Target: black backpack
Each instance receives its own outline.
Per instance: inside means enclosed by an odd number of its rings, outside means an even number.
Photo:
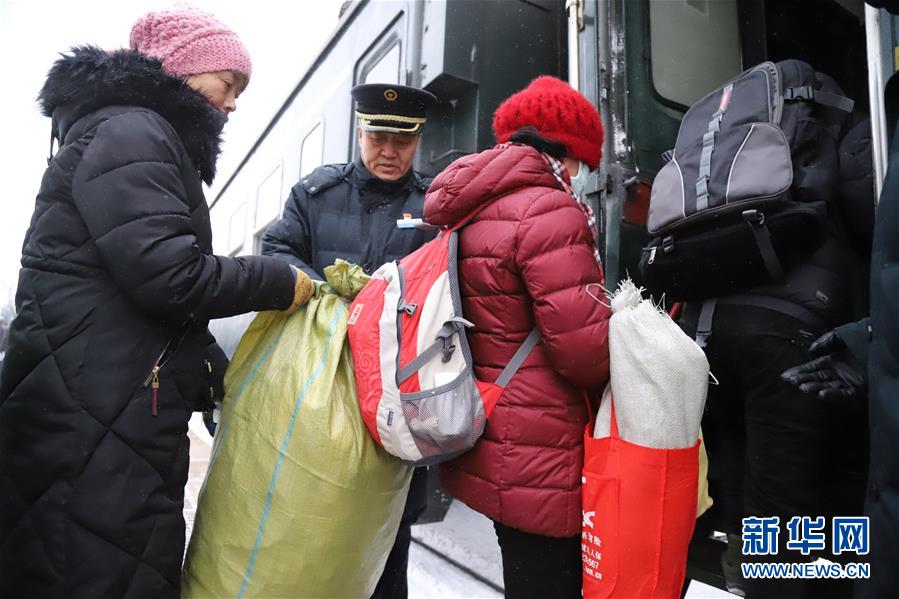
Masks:
[[[794,59],[776,63],[766,62],[749,69],[695,103],[684,116],[671,157],[654,179],[647,226],[652,237],[639,262],[648,289],[657,296],[666,293],[669,300],[696,300],[732,294],[757,285],[782,279],[781,256],[799,251],[813,251],[824,239],[829,202],[834,194],[839,171],[838,142],[854,105],[831,78],[814,70],[809,64]]]

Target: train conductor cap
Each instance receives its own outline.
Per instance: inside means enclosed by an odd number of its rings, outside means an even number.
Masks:
[[[428,91],[406,86],[389,84],[363,84],[352,87],[351,94],[356,102],[355,114],[362,129],[366,131],[377,131],[410,135],[418,134],[426,120],[426,109],[436,101],[436,97]]]

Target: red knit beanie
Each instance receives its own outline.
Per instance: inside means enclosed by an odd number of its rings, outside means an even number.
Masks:
[[[598,168],[602,154],[603,130],[597,109],[583,96],[561,80],[551,76],[542,76],[537,78],[526,88],[513,95],[500,105],[494,114],[493,129],[498,142],[503,143],[509,140],[510,136],[523,127],[533,127],[541,137],[565,145],[568,157],[580,160],[588,165],[592,171]]]

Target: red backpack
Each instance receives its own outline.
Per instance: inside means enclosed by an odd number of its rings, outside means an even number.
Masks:
[[[476,380],[465,329],[475,325],[463,317],[458,283],[457,252],[458,229],[470,220],[472,215],[399,261],[387,263],[378,269],[350,306],[348,336],[354,362],[357,390],[362,416],[373,438],[389,453],[412,465],[433,464],[448,460],[472,448],[484,431],[486,420],[506,385],[539,341],[539,332],[534,328],[495,382]]]

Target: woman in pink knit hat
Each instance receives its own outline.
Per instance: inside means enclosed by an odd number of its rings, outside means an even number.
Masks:
[[[209,13],[190,7],[180,7],[175,9],[149,13],[140,18],[133,26],[130,37],[130,47],[145,56],[157,58],[167,73],[183,79],[190,87],[204,95],[215,108],[226,114],[236,110],[236,99],[248,84],[251,73],[251,60],[247,50],[235,33]]]
[[[187,423],[192,411],[205,410],[221,393],[226,358],[207,328],[208,320],[252,311],[293,309],[308,300],[314,288],[308,277],[282,261],[263,257],[221,257],[212,254],[210,219],[201,184],[213,180],[222,127],[251,75],[250,57],[236,34],[208,13],[186,7],[146,14],[133,26],[129,49],[108,52],[95,47],[78,47],[55,63],[38,98],[58,144],[41,183],[30,228],[25,237],[14,320],[0,384],[0,597],[177,597],[184,544],[183,498],[189,463]]]

